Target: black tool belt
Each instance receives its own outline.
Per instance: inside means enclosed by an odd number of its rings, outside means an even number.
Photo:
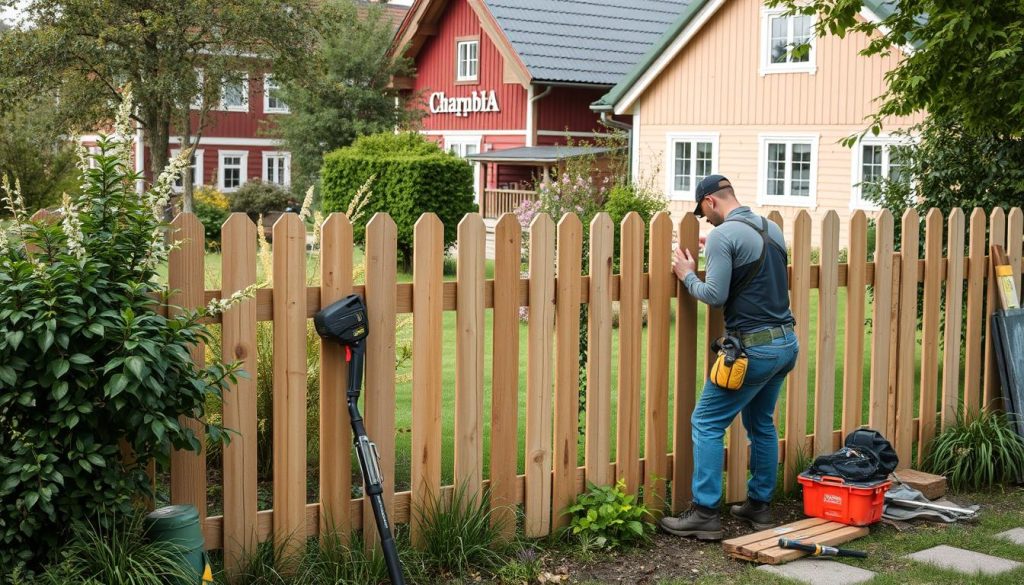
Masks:
[[[785,337],[786,334],[794,331],[794,324],[787,324],[746,334],[740,334],[736,336],[741,340],[743,346],[747,348],[762,345],[770,344],[773,340]]]

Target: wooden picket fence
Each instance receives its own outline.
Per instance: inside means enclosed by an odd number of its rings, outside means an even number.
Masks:
[[[696,402],[696,358],[723,329],[721,312],[710,310],[704,333],[697,330],[697,302],[678,285],[670,267],[673,242],[696,251],[699,233],[697,218],[688,213],[677,225],[663,212],[646,227],[635,213],[622,221],[620,272],[613,275],[613,223],[602,213],[590,225],[589,250],[582,250],[583,227],[578,218],[538,216],[529,227],[529,278],[521,277],[522,228],[506,213],[495,227],[494,279],[485,279],[485,227],[480,215],[467,215],[459,225],[456,281],[443,280],[443,225],[430,213],[416,223],[413,283],[396,283],[396,225],[387,214],[377,214],[366,227],[364,282],[353,283],[353,231],[346,216],[334,213],[322,225],[319,286],[306,285],[306,228],[295,214],[285,214],[273,227],[273,283],[222,316],[223,359],[240,361],[250,374],[223,397],[223,424],[239,432],[223,450],[223,516],[206,517],[207,474],[204,456],[176,451],[171,458],[171,501],[196,505],[205,519],[206,547],[224,550],[229,570],[260,541],[272,539],[287,552],[298,553],[305,538],[330,528],[375,535],[372,513],[364,499],[350,499],[351,439],[344,395],[346,372],[339,346],[321,344],[319,503],[306,503],[306,321],[322,307],[352,292],[363,294],[370,318],[365,381],[365,425],[379,449],[385,479],[384,500],[393,522],[410,524],[414,544],[422,538],[414,508],[453,489],[441,484],[442,312],[457,312],[453,479],[471,495],[488,493],[496,522],[514,519],[511,507],[523,505],[526,536],[541,537],[568,523],[561,512],[589,482],[608,484],[620,478],[656,512],[689,505],[692,458],[690,416]],[[850,220],[847,262],[839,263],[839,217],[832,211],[823,218],[819,263],[812,266],[811,217],[802,210],[792,225],[790,291],[802,352],[785,388],[785,435],[780,441],[786,489],[794,486],[797,459],[835,449],[845,434],[864,423],[883,431],[894,443],[904,467],[919,462],[936,431],[998,399],[999,387],[990,346],[982,343],[995,302],[986,250],[990,244],[1006,244],[1019,287],[1024,213],[974,209],[968,220],[958,208],[945,219],[934,209],[925,218],[923,258],[919,256],[920,220],[913,210],[903,215],[901,251],[894,251],[894,219],[887,210],[876,216],[874,262],[867,262],[868,220],[860,210]],[[203,290],[204,230],[193,214],[182,214],[172,223],[181,246],[172,253],[169,268],[171,306],[196,307],[257,282],[256,226],[243,214],[233,214],[222,229],[223,290]],[[273,510],[258,510],[256,450],[256,322],[273,320]],[[411,490],[395,493],[396,318],[413,315],[413,370]],[[738,418],[726,436],[726,500],[744,499],[748,451]],[[588,305],[585,466],[577,467],[580,305]],[[526,412],[518,412],[519,308],[528,307]],[[483,388],[485,314],[493,310],[492,387]],[[839,288],[846,287],[845,355],[836,355]],[[518,421],[526,416],[524,475],[517,475]],[[818,349],[812,406],[808,404],[809,344]],[[809,339],[811,289],[818,289],[817,339]],[[873,287],[870,347],[864,347],[868,286]],[[611,379],[612,335],[619,335],[618,380]],[[642,358],[642,307],[647,304],[646,363]],[[864,352],[870,352],[870,386],[862,388]],[[840,429],[832,425],[836,399],[843,401]],[[837,360],[844,360],[842,389],[834,382]],[[649,271],[644,270],[645,231],[649,233]],[[612,390],[618,393],[617,421],[611,419]],[[961,364],[962,315],[966,312],[965,353]],[[869,392],[869,415],[862,420],[863,391]],[[611,321],[614,302],[620,303],[617,333]],[[490,453],[483,452],[485,425],[490,427]],[[485,413],[484,391],[492,394],[492,410]],[[581,274],[583,253],[589,258],[589,274]],[[483,478],[484,458],[489,456],[490,478]],[[813,406],[813,429],[807,429],[808,407]],[[666,502],[666,482],[672,481],[671,502]],[[611,432],[616,432],[616,452],[610,448]]]

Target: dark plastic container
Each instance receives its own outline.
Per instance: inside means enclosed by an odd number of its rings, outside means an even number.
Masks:
[[[153,542],[170,542],[183,548],[182,566],[192,577],[188,580],[173,581],[170,585],[194,585],[204,583],[208,567],[202,530],[197,509],[191,505],[173,505],[160,508],[148,514],[145,518],[145,526],[148,539]]]

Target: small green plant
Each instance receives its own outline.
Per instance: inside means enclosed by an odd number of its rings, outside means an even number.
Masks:
[[[500,523],[494,523],[487,500],[468,493],[463,484],[452,491],[450,499],[443,494],[438,497],[431,494],[422,508],[413,511],[421,521],[423,542],[423,561],[428,568],[442,575],[449,574],[462,575],[471,570],[493,570],[503,562]]]
[[[258,216],[274,212],[280,212],[284,210],[292,196],[290,192],[272,183],[268,183],[257,180],[253,180],[246,183],[229,195],[230,211],[235,212],[245,212],[255,221]]]
[[[169,582],[187,582],[196,577],[180,564],[183,552],[180,546],[167,542],[147,542],[141,513],[125,517],[115,517],[98,521],[78,523],[73,529],[71,538],[58,554],[58,561],[48,567],[44,573],[32,583],[43,585],[164,585]]]
[[[229,215],[229,202],[226,196],[214,187],[207,185],[202,185],[195,189],[193,197],[193,210],[197,217],[204,227],[207,248],[211,250],[219,250],[222,224],[226,221]]]
[[[578,496],[576,502],[567,509],[567,513],[571,516],[569,532],[578,539],[589,542],[600,548],[614,549],[624,545],[631,545],[646,541],[654,530],[654,526],[650,519],[651,515],[645,505],[636,503],[635,496],[625,492],[625,483],[620,479],[615,486],[598,486],[591,483],[588,490]]]
[[[925,471],[945,476],[954,490],[967,490],[985,488],[1021,478],[1024,473],[1024,442],[1015,432],[1010,415],[997,412],[983,411],[969,421],[958,415],[957,423],[943,431],[933,441],[923,466]]]

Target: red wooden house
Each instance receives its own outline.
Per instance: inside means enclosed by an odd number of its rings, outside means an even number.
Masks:
[[[442,147],[476,162],[476,194],[485,216],[496,217],[534,194],[535,186],[560,161],[579,150],[557,146],[592,139],[607,131],[608,125],[626,127],[627,118],[603,120],[588,107],[629,72],[681,12],[686,0],[416,0],[402,21],[391,50],[414,60],[417,73],[414,77],[394,80],[397,86],[422,97],[420,105],[425,111],[421,131],[437,140]]]

